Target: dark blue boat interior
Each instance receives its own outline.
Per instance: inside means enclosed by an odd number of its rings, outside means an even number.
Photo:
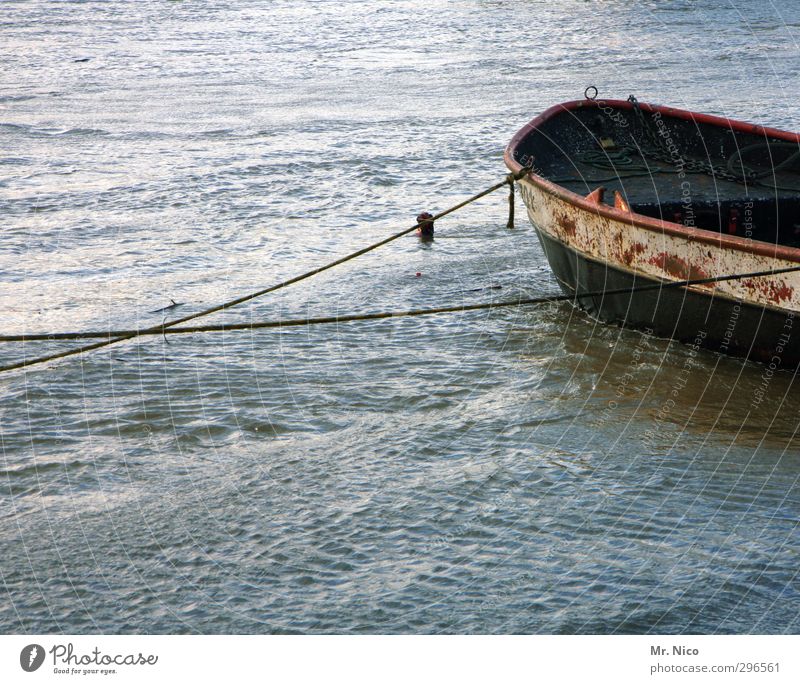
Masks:
[[[636,213],[685,225],[785,246],[800,247],[800,145],[768,136],[754,129],[752,133],[702,121],[685,119],[649,111],[645,107],[622,108],[587,100],[585,106],[563,110],[529,133],[515,149],[515,158],[523,165],[533,164],[534,172],[578,194],[586,195],[599,187],[606,188],[605,203],[613,204],[614,190],[618,190]]]

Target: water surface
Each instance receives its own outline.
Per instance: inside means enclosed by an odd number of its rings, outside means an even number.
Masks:
[[[0,629],[4,632],[400,633],[796,633],[798,629],[798,392],[791,374],[764,378],[764,368],[596,323],[566,304],[301,329],[151,338],[0,376]],[[421,210],[439,211],[503,177],[502,150],[515,131],[550,104],[579,97],[593,83],[606,98],[627,96],[800,130],[797,3],[723,2],[626,3],[441,1],[165,3],[4,2],[0,86],[0,305],[4,333],[159,324],[171,299],[187,314],[310,269],[409,225]],[[409,237],[308,281],[209,319],[212,323],[468,303],[557,291],[534,234],[519,213],[515,231],[505,230],[505,193],[498,193],[439,223],[432,246]],[[2,363],[66,346],[29,343],[0,347]]]

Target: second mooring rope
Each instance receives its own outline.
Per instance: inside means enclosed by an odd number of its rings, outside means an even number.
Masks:
[[[307,326],[311,325],[385,319],[471,311],[579,300],[594,297],[612,296],[714,283],[739,279],[760,277],[800,271],[799,265],[779,269],[669,282],[650,283],[642,286],[538,297],[504,301],[409,310],[339,315],[322,317],[220,324],[139,330],[120,330],[48,333],[29,335],[0,335],[0,342],[75,340],[80,339],[171,334],[187,334]]]

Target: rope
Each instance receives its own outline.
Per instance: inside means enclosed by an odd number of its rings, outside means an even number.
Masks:
[[[98,332],[72,332],[26,335],[0,335],[0,342],[73,340],[79,339],[170,334],[185,334],[307,326],[322,324],[385,319],[482,310],[507,307],[532,305],[577,300],[593,297],[602,297],[707,284],[740,279],[760,277],[800,271],[800,265],[779,269],[678,281],[653,283],[636,287],[571,294],[555,295],[506,301],[411,310],[342,315],[312,318],[263,321],[169,328],[165,326],[143,330],[114,330]],[[0,368],[0,373],[11,368]]]
[[[508,200],[509,204],[509,209],[507,225],[507,229],[514,229],[515,199],[515,184],[514,186],[515,179],[513,174],[509,174],[507,178],[507,182],[509,185],[509,196]]]
[[[740,148],[730,155],[727,164],[728,172],[735,173],[734,168],[739,166],[744,177],[748,179],[753,184],[781,191],[800,192],[800,188],[794,187],[781,186],[764,180],[767,176],[774,176],[778,171],[782,171],[800,158],[800,151],[797,143],[773,141],[769,142],[761,142]],[[781,162],[764,171],[758,171],[744,164],[743,156],[745,152],[757,149],[765,149],[772,160],[772,148],[787,147],[796,151]]]
[[[239,297],[192,314],[143,330],[129,330],[116,335],[104,333],[102,341],[52,354],[0,367],[0,372],[9,371],[79,354],[144,335],[162,334],[169,328],[191,320],[224,310],[296,283],[363,255],[410,233],[420,227],[424,223],[433,222],[509,184],[522,178],[530,171],[530,167],[524,167],[515,173],[508,174],[502,181],[441,212],[426,220],[334,261],[279,283]],[[22,336],[23,341],[33,339],[29,336]]]

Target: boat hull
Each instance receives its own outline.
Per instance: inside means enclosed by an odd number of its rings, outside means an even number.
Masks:
[[[608,217],[576,207],[566,200],[552,195],[528,179],[522,179],[520,189],[530,221],[535,228],[551,268],[566,294],[599,292],[710,277],[727,273],[749,273],[794,266],[793,262],[762,254],[733,249],[712,242],[694,241],[635,225],[633,216]],[[649,331],[656,336],[675,339],[714,351],[766,363],[785,370],[794,370],[800,362],[800,320],[795,325],[798,272],[753,279],[737,280],[685,287],[671,287],[619,295],[600,294],[593,297],[576,299],[576,304],[602,321]]]
[[[638,329],[658,337],[675,339],[692,346],[768,364],[774,370],[796,370],[800,361],[800,321],[796,321],[793,313],[701,292],[675,287],[612,295],[602,294],[576,300],[576,304],[601,321]],[[593,259],[537,228],[537,234],[552,270],[564,292],[571,295],[630,289],[659,282],[636,273]]]
[[[518,132],[506,150],[505,163],[514,173],[526,166],[532,169],[517,183],[528,214],[561,287],[568,294],[602,293],[588,298],[576,298],[575,303],[599,319],[644,330],[718,352],[766,363],[775,369],[796,370],[800,359],[800,270],[768,274],[772,271],[800,268],[800,209],[800,189],[792,191],[799,172],[781,165],[779,182],[743,187],[719,170],[739,144],[742,150],[761,149],[753,141],[766,140],[784,154],[800,145],[799,135],[716,117],[643,104],[640,111],[659,123],[679,154],[680,164],[659,163],[644,175],[613,169],[614,199],[595,181],[582,181],[588,195],[575,191],[581,184],[565,178],[566,168],[574,162],[576,176],[582,174],[591,149],[602,157],[605,144],[629,151],[640,142],[630,101],[580,101],[554,106]],[[614,290],[764,272],[765,276],[730,279],[614,295],[602,294]],[[713,141],[716,146],[709,149],[711,176],[688,166],[689,151],[703,149]],[[627,121],[609,123],[608,110],[628,117]],[[640,156],[638,164],[648,166],[652,161]],[[717,221],[707,220],[712,208]]]

